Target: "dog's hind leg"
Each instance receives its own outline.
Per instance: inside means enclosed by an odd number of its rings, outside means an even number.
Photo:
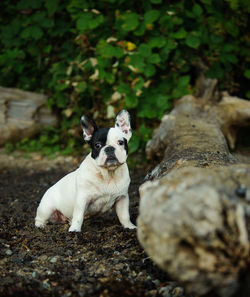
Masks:
[[[44,204],[44,200],[42,200],[37,210],[36,216],[35,219],[35,226],[41,228],[45,227],[45,226],[47,223],[52,214],[55,210],[56,209],[52,207],[45,203]]]

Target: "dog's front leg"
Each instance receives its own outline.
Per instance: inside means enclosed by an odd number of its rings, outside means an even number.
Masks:
[[[69,229],[69,232],[80,232],[83,222],[84,218],[84,214],[86,207],[87,201],[87,197],[85,197],[78,195],[76,201],[76,203],[74,207],[73,216],[71,225]]]
[[[129,198],[128,194],[127,194],[118,199],[115,206],[117,215],[121,224],[126,228],[133,229],[137,227],[130,221],[129,208]]]

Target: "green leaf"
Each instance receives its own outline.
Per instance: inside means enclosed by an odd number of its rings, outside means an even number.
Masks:
[[[144,15],[144,19],[146,24],[152,24],[159,18],[160,14],[161,13],[157,10],[149,10],[151,11],[147,11]]]
[[[171,50],[175,49],[176,47],[177,49],[178,43],[174,40],[170,40],[172,39],[166,41],[166,49]]]
[[[145,66],[144,57],[139,54],[134,54],[130,56],[130,65],[131,65],[135,68],[136,68],[140,71],[142,72],[143,71]]]
[[[135,84],[133,88],[135,91],[140,90],[144,87],[144,83],[145,83],[144,79],[140,76],[136,78],[137,82]]]
[[[105,72],[105,76],[104,76],[106,81],[111,85],[115,82],[115,77],[114,73],[109,72]]]
[[[230,3],[230,6],[233,10],[237,10],[239,5],[239,0],[225,0]]]
[[[125,97],[125,104],[127,108],[135,108],[138,104],[138,100],[137,96],[133,93],[131,94],[127,94]]]
[[[190,77],[189,75],[185,75],[185,76],[180,77],[178,81],[178,87],[181,88],[187,88],[188,85],[190,81]]]
[[[155,109],[149,104],[146,104],[146,103],[141,106],[140,105],[140,109],[137,115],[139,116],[137,117],[152,119],[156,117],[157,117],[157,113]],[[150,98],[152,98],[152,95],[150,95]]]
[[[46,0],[45,2],[45,6],[48,12],[48,16],[50,17],[54,15],[58,7],[58,5],[60,0]]]
[[[229,21],[225,23],[227,24],[225,24],[227,32],[233,36],[233,37],[237,37],[239,34],[239,29],[237,25],[233,22],[232,21],[232,20]]]
[[[152,53],[151,47],[147,44],[143,43],[141,44],[140,45],[138,49],[139,54],[143,56],[143,57],[147,57],[151,55]]]
[[[106,44],[103,49],[102,53],[104,57],[110,58],[115,57],[118,59],[122,57],[123,55],[123,51],[120,47],[116,47],[109,44]]]
[[[193,35],[189,35],[186,39],[186,44],[190,47],[196,49],[198,48],[200,44],[200,40],[197,36]]]
[[[145,32],[146,28],[145,23],[141,22],[143,23],[140,23],[137,29],[133,32],[135,36],[143,36]]]
[[[121,17],[123,20],[122,29],[125,31],[130,32],[128,31],[133,31],[138,27],[139,23],[139,18],[138,14],[129,12],[121,16]]]
[[[89,23],[91,22],[92,18],[92,14],[90,13],[84,13],[82,14],[81,14],[76,23],[76,25],[77,29],[81,31],[82,33],[86,31],[88,28],[89,30]]]
[[[56,88],[55,86],[56,91],[62,91],[68,88],[69,86],[67,84],[63,83],[58,83],[60,84],[57,84]]]
[[[41,28],[37,26],[33,26],[32,28],[32,32],[31,36],[35,39],[37,40],[41,38],[43,34],[43,32]]]
[[[187,34],[187,32],[182,26],[182,28],[178,30],[178,31],[173,34],[173,37],[177,39],[181,39],[186,38]]]
[[[87,88],[87,83],[84,81],[81,82],[79,82],[77,86],[77,89],[80,90],[78,91],[82,93],[83,91],[84,93]]]
[[[237,49],[237,46],[234,44],[230,43],[226,43],[223,47],[223,51],[227,52],[231,52]]]
[[[89,27],[90,29],[94,29],[100,26],[105,20],[103,15],[98,15],[98,16],[92,19],[89,23]]]
[[[149,1],[153,4],[161,4],[162,2],[162,0],[151,0]]]
[[[30,1],[24,0],[22,0],[17,2],[17,9],[20,10],[24,10],[32,8],[33,9],[39,9],[43,4],[43,0],[28,0]]]
[[[194,14],[194,15],[198,17],[202,15],[203,11],[202,7],[198,4],[195,4],[193,7],[192,11]]]
[[[150,64],[147,64],[144,71],[145,76],[149,78],[150,77],[151,77],[155,74],[156,70],[154,65]]]
[[[122,83],[117,87],[117,91],[122,94],[129,94],[131,89],[127,84],[123,83]]]
[[[250,79],[250,69],[248,69],[244,72],[244,76],[248,79]]]
[[[161,109],[164,110],[170,109],[169,108],[171,105],[169,101],[168,96],[160,94],[156,97],[156,106]]]
[[[211,68],[207,71],[207,75],[208,77],[217,78],[222,78],[224,74],[224,70],[223,69],[219,63],[214,63],[216,64],[213,64]]]
[[[142,124],[141,126],[140,124],[139,131],[140,135],[144,142],[147,142],[150,138],[150,137],[152,130],[153,129],[149,128]]]
[[[238,58],[233,54],[225,54],[224,57],[226,60],[234,64],[238,63]]]
[[[37,26],[30,26],[26,28],[25,28],[21,34],[21,37],[25,39],[30,39],[32,38],[37,40],[40,39],[43,34],[43,32],[41,28]]]
[[[140,140],[138,136],[137,137],[136,133],[133,133],[129,143],[129,154],[131,154],[136,151],[138,150],[140,144]]]
[[[147,61],[153,64],[157,64],[161,62],[161,58],[160,58],[159,54],[155,54],[157,53],[153,54],[152,55],[148,57]]]
[[[161,48],[166,44],[166,40],[163,36],[161,37],[154,37],[149,40],[148,45],[152,48]]]

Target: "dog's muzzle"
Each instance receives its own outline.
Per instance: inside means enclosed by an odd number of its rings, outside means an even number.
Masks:
[[[109,146],[105,148],[104,151],[105,152],[107,157],[105,163],[105,165],[110,166],[114,166],[119,165],[119,161],[117,159],[115,155],[115,148],[111,146]]]

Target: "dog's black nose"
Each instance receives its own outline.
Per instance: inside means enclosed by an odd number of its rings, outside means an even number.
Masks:
[[[107,146],[104,150],[107,155],[113,154],[115,150],[115,148],[111,146]]]

